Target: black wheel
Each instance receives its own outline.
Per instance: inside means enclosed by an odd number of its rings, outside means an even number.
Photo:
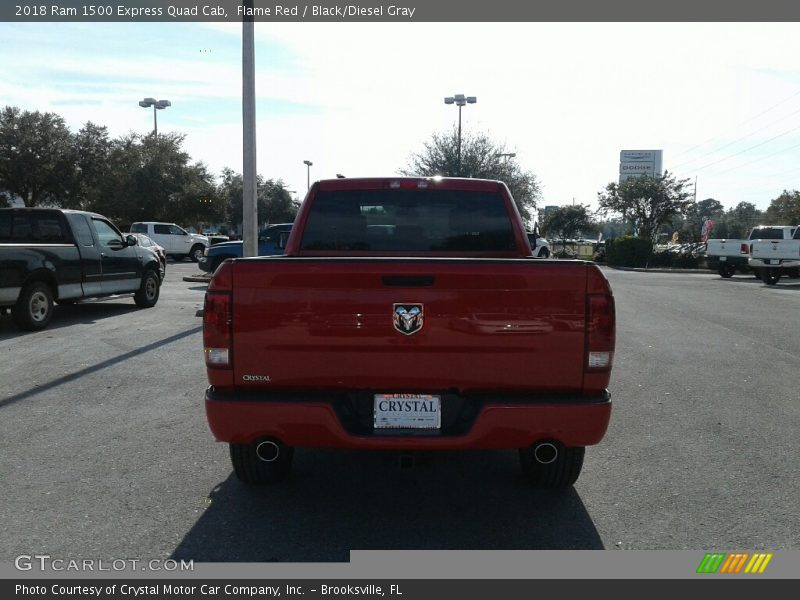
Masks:
[[[31,331],[43,329],[51,320],[54,308],[53,294],[49,286],[40,280],[30,283],[23,288],[17,301],[12,310],[12,315],[17,324],[21,329]]]
[[[781,274],[780,270],[772,268],[766,268],[761,271],[761,278],[764,283],[768,285],[776,285],[780,278]]]
[[[275,483],[288,477],[290,472],[294,449],[274,440],[267,439],[251,444],[229,444],[231,461],[237,478],[244,483],[255,484]]]
[[[199,244],[194,246],[193,246],[190,252],[189,257],[193,262],[198,262],[203,256],[205,249],[203,245]]]
[[[574,484],[578,478],[582,468],[585,451],[585,447],[576,447],[566,448],[555,442],[536,443],[528,448],[519,449],[520,463],[523,471],[533,485],[537,487],[555,489],[568,487]]]
[[[735,271],[735,267],[731,265],[721,264],[718,269],[719,275],[723,278],[730,278],[734,275]]]
[[[160,292],[160,276],[153,269],[148,269],[144,275],[139,289],[134,295],[134,300],[137,306],[144,308],[148,308],[154,306],[158,300]]]
[[[541,251],[540,256],[541,258],[545,258],[545,259],[549,258],[550,254],[549,250],[546,248],[545,248]]]

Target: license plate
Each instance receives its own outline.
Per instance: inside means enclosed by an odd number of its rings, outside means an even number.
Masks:
[[[727,257],[726,256],[722,256],[718,259],[722,262],[723,262],[727,261]]]
[[[441,405],[440,396],[425,394],[374,394],[374,429],[441,429]]]
[[[778,265],[780,264],[780,260],[778,259],[767,259],[766,262],[767,264],[774,265]]]

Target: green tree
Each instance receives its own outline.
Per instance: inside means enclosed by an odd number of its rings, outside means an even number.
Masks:
[[[271,179],[266,181],[263,187],[259,191],[259,195],[263,194],[266,206],[264,216],[269,223],[293,222],[299,209],[299,203],[294,200],[282,180],[273,181]]]
[[[697,242],[701,240],[703,226],[707,219],[711,219],[714,224],[712,234],[715,238],[720,229],[724,227],[723,220],[723,216],[725,212],[724,207],[719,201],[710,198],[699,201],[695,204],[689,207],[685,215],[678,215],[674,217],[673,224],[677,221],[679,225],[673,229],[681,232],[681,242]]]
[[[800,192],[796,190],[789,191],[785,189],[778,197],[772,200],[766,211],[766,219],[769,224],[780,225],[795,225],[800,224]]]
[[[586,233],[595,229],[595,224],[592,219],[588,206],[582,205],[568,205],[560,207],[549,214],[543,223],[543,228],[544,232],[549,238],[553,239],[557,238],[562,240],[562,244],[568,239],[575,239],[579,233]]]
[[[758,210],[754,204],[747,202],[741,202],[727,211],[724,217],[725,232],[721,231],[714,232],[715,237],[725,237],[734,239],[739,238],[739,239],[746,238],[752,228],[760,223],[764,220],[764,216],[763,212]]]
[[[243,221],[243,182],[242,175],[233,171],[232,169],[225,167],[222,173],[222,179],[218,187],[218,192],[226,206],[229,223],[237,230]],[[261,209],[258,213],[261,214]]]
[[[511,192],[521,216],[527,224],[532,222],[532,216],[541,195],[540,185],[535,175],[531,172],[523,170],[514,156],[510,156],[504,144],[496,143],[483,133],[476,134],[462,133],[461,144],[461,161],[459,166],[458,157],[458,132],[456,128],[449,132],[433,134],[430,140],[424,143],[423,150],[411,156],[406,167],[399,171],[406,176],[433,176],[493,179],[505,182]]]
[[[257,175],[257,207],[259,224],[289,222],[293,222],[300,205],[294,201],[282,180],[264,179],[261,175]],[[228,213],[231,224],[238,229],[243,219],[243,186],[242,175],[229,168],[224,168],[222,175],[222,180],[219,187],[219,193],[228,208]]]
[[[190,158],[182,148],[185,135],[173,133],[143,136],[132,134],[113,141],[108,160],[108,168],[98,184],[91,208],[109,217],[124,227],[134,221],[172,221],[188,226],[200,221],[211,221],[224,213],[224,204],[220,210],[216,199],[217,190],[212,177],[203,164],[190,164]],[[213,200],[205,206],[201,200]]]
[[[666,171],[663,176],[653,177],[645,176],[630,178],[621,184],[613,182],[608,184],[604,191],[598,193],[598,200],[602,214],[615,213],[622,215],[624,220],[629,220],[633,223],[637,236],[655,242],[659,232],[659,227],[677,215],[687,215],[694,203],[689,192],[685,189],[689,180],[676,180],[674,176]]]
[[[73,138],[73,145],[76,163],[76,172],[73,184],[71,208],[83,208],[97,204],[101,183],[109,170],[109,159],[113,146],[106,127],[87,122]]]
[[[217,186],[213,176],[202,162],[186,166],[181,176],[182,182],[181,190],[172,195],[171,200],[162,214],[161,219],[178,223],[188,226],[193,225],[197,231],[202,231],[205,225],[223,222],[227,219],[227,205]]]
[[[627,232],[625,223],[619,218],[616,219],[600,220],[595,223],[595,230],[600,233],[601,233],[604,239],[611,239],[622,236]]]
[[[63,119],[58,114],[23,111],[16,107],[6,106],[0,113],[0,192],[8,199],[18,195],[30,207],[47,203],[62,206],[69,206],[75,202],[70,194],[74,191],[76,172],[76,159],[73,138]]]

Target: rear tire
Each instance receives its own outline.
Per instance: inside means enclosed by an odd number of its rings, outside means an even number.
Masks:
[[[20,330],[33,331],[44,329],[52,318],[54,307],[53,295],[49,286],[41,281],[35,281],[26,285],[21,292],[19,297],[12,309],[12,315]]]
[[[534,449],[536,445],[519,450],[520,463],[523,471],[532,484],[536,487],[550,489],[562,489],[573,485],[577,480],[581,471],[585,454],[585,447],[566,448],[557,443],[553,443],[558,449],[558,454],[555,460],[548,464],[540,464],[534,456]]]
[[[771,286],[776,285],[781,277],[781,273],[780,270],[772,268],[766,268],[761,271],[761,278],[764,283]]]
[[[263,484],[276,483],[287,478],[290,473],[293,456],[293,448],[279,443],[280,452],[277,458],[270,462],[263,461],[256,455],[257,443],[249,444],[236,444],[229,444],[231,461],[236,475],[239,480],[248,484]]]
[[[196,244],[198,245],[193,246],[189,254],[189,258],[196,263],[202,258],[205,250],[204,246],[200,244]]]
[[[149,308],[155,306],[159,298],[160,292],[160,275],[151,269],[145,271],[139,290],[134,295],[134,300],[137,306],[141,308]]]
[[[546,259],[549,258],[550,254],[549,250],[546,248],[544,248],[541,252],[539,256],[542,258]]]
[[[719,275],[723,278],[730,278],[734,275],[735,271],[735,267],[731,265],[720,265],[718,269]]]

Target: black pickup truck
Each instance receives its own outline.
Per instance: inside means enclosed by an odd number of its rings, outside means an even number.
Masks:
[[[144,308],[157,304],[160,290],[160,262],[154,251],[138,246],[135,236],[125,236],[106,218],[98,214],[80,211],[36,208],[0,209],[0,313],[11,313],[19,327],[26,330],[37,330],[46,327],[53,315],[54,303],[66,304],[85,299],[132,293],[137,305]]]

